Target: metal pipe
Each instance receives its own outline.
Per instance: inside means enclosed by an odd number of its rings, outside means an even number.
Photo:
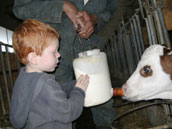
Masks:
[[[152,13],[154,18],[156,19],[154,20],[156,27],[155,25],[157,32],[157,36],[158,34],[157,38],[159,39],[159,44],[164,44],[164,32],[163,34],[161,25],[160,20],[157,9],[158,8],[156,0],[151,0],[152,5],[153,9]]]
[[[135,16],[138,29],[139,36],[140,42],[141,53],[143,53],[145,49],[144,46],[143,34],[142,34],[140,21],[139,16],[137,13]]]
[[[3,99],[2,90],[1,83],[1,79],[0,81],[0,100],[3,113],[4,114],[6,114],[5,104]]]
[[[131,34],[131,38],[133,43],[134,53],[136,58],[134,59],[136,59],[136,63],[140,62],[139,61],[138,51],[137,46],[137,45],[135,37],[133,25],[131,19],[130,21],[130,26]]]
[[[132,46],[131,41],[130,35],[129,32],[128,33],[126,29],[124,33],[125,33],[124,37],[125,36],[124,38],[125,42],[124,48],[126,52],[126,56],[127,54],[126,58],[128,63],[128,67],[129,75],[131,75],[136,67],[136,63],[134,59],[134,55]]]
[[[11,69],[9,55],[7,46],[5,46],[6,52],[5,51],[6,55],[6,60],[8,68],[9,80],[11,81],[9,81],[11,89],[12,87],[13,89],[13,79]]]
[[[148,14],[147,18],[148,16],[148,23],[150,26],[150,31],[152,39],[152,44],[158,44],[157,40],[157,36],[155,30],[155,26],[153,21],[152,16],[151,14]]]
[[[140,8],[142,18],[144,19],[145,17],[143,10],[142,1],[140,0],[138,0],[139,6],[139,10]]]
[[[148,19],[146,18],[144,18],[146,25],[148,35],[149,45],[153,45],[153,43],[151,35],[150,26],[148,22]]]
[[[153,20],[151,12],[150,14],[151,10],[149,1],[146,1],[144,5],[145,10],[147,15],[148,21],[148,23],[150,27],[150,31],[152,39],[152,44],[157,44],[157,38],[156,40],[157,35],[156,37],[155,26]]]
[[[117,62],[116,61],[117,65],[117,70],[118,72],[122,72],[121,61],[120,57],[119,53],[120,55],[119,51],[117,39],[117,37],[115,37],[114,40],[114,46],[115,54]]]
[[[9,92],[7,78],[5,70],[6,72],[5,67],[3,56],[1,43],[0,45],[0,53],[1,63],[3,75],[5,88],[7,97],[8,107],[10,104],[10,97]]]
[[[154,23],[155,21],[155,25],[157,32],[157,37],[159,40],[159,44],[164,44],[165,42],[164,37],[164,33],[162,31],[161,25],[158,13],[156,10],[153,12],[153,15],[155,19]]]
[[[112,72],[116,71],[113,69],[115,68],[114,65],[113,58],[111,50],[111,41],[109,38],[107,45],[106,44],[107,49],[106,53],[108,58],[108,63],[111,70],[110,71],[111,75],[115,74]]]
[[[165,44],[169,47],[170,47],[170,41],[169,36],[165,22],[164,17],[162,13],[162,10],[161,9],[163,5],[161,4],[163,4],[163,0],[161,0],[161,2],[159,3],[161,3],[159,7],[158,6],[157,10],[159,17],[162,28],[164,35],[165,40]],[[154,0],[154,2],[155,2],[155,1]]]
[[[111,125],[113,128],[112,124],[115,125],[113,124],[118,124],[118,123],[120,119],[121,118],[129,114],[144,108],[155,105],[170,104],[172,104],[172,102],[167,100],[166,102],[166,100],[162,101],[163,100],[159,100],[155,102],[151,102],[151,103],[148,101],[146,101],[150,103],[142,105],[141,105],[127,111],[120,114],[116,117],[114,119],[112,123],[111,124]],[[170,115],[169,113],[168,115]]]
[[[114,41],[114,37],[111,38],[113,38],[111,44],[111,52],[113,60],[114,70],[114,72],[118,70],[116,70],[117,68],[117,60],[115,54],[115,49],[113,39]]]
[[[119,37],[119,43],[118,44],[119,48],[118,46],[120,55],[121,59],[120,57],[122,65],[122,69],[124,76],[124,80],[126,80],[129,75],[128,70],[126,59],[126,57],[123,47],[124,49],[123,42],[123,38],[121,34]]]
[[[135,34],[134,32],[136,39],[136,45],[138,52],[138,56],[140,60],[142,54],[140,46],[139,34],[138,29],[136,22],[136,21],[135,17],[132,18],[134,30]]]
[[[148,19],[144,14],[143,10],[144,8],[142,4],[143,4],[141,0],[138,0],[139,6],[139,10],[140,8],[142,18],[145,20],[147,32],[148,34],[149,45],[153,45],[151,34],[150,30],[150,26],[148,22]]]

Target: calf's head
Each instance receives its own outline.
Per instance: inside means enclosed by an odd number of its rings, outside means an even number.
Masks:
[[[160,45],[153,45],[148,48],[145,51],[142,56],[140,61],[139,62],[135,71],[127,81],[122,87],[124,94],[124,98],[131,101],[147,100],[154,99],[172,99],[172,50]]]

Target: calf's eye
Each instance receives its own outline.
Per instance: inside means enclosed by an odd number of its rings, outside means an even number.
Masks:
[[[147,65],[143,67],[140,71],[141,76],[146,77],[144,78],[151,76],[152,76],[153,72],[150,66]]]
[[[145,73],[147,73],[151,72],[151,69],[148,67],[144,67],[143,69]]]

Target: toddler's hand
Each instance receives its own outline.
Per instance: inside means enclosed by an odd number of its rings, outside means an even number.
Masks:
[[[75,86],[80,88],[84,90],[85,92],[87,88],[89,83],[89,79],[88,75],[81,75],[78,79]]]

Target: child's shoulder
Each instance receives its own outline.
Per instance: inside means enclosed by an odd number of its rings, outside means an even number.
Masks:
[[[55,77],[55,76],[51,74],[45,73],[43,74],[42,74],[39,80],[41,82],[47,85],[54,86],[60,85],[56,82]]]
[[[40,80],[47,82],[50,81],[54,82],[55,80],[55,76],[51,74],[45,73],[43,73],[40,78]]]

